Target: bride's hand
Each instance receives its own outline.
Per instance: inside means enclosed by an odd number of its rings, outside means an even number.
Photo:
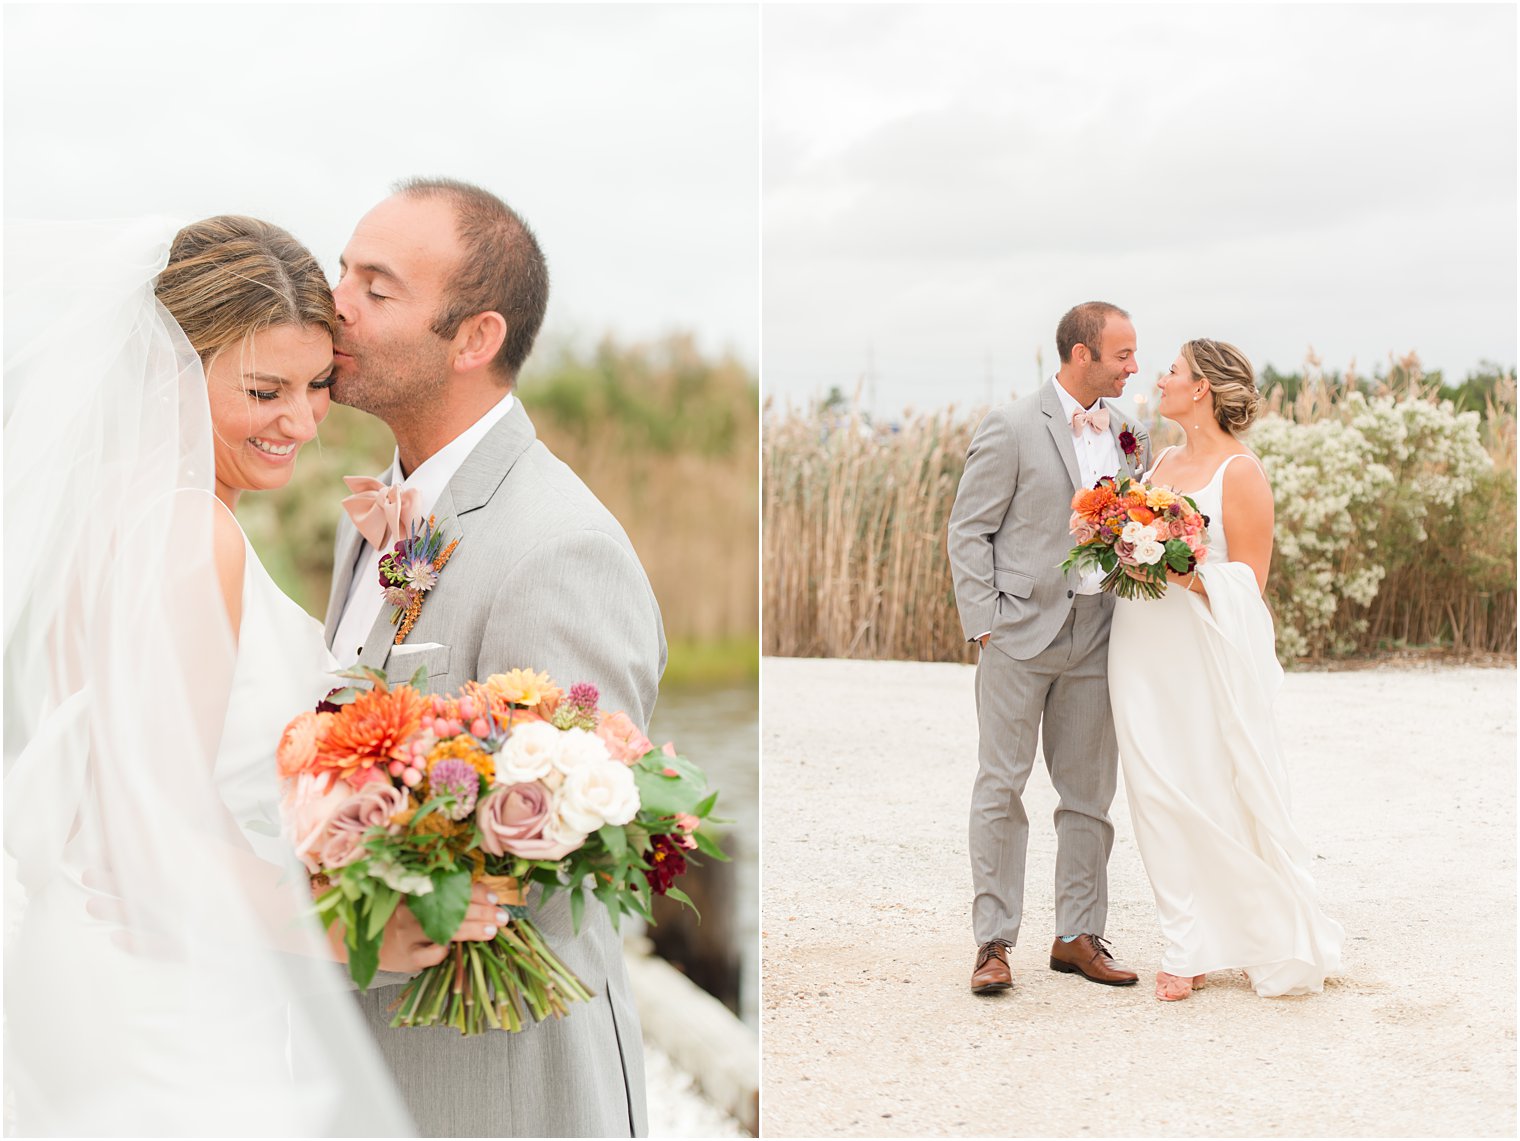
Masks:
[[[379,960],[379,969],[411,974],[419,972],[442,961],[448,955],[448,948],[430,940],[408,907],[403,904],[398,906],[385,928]],[[472,890],[471,901],[464,920],[454,936],[453,941],[490,941],[509,916],[496,906],[496,896],[478,882]]]

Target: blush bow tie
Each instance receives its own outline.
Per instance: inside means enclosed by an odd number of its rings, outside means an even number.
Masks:
[[[1079,411],[1074,413],[1072,417],[1072,429],[1074,437],[1080,438],[1086,426],[1100,433],[1108,430],[1109,420],[1109,414],[1106,408],[1100,406],[1088,411]]]
[[[419,492],[415,489],[403,489],[399,484],[388,485],[377,479],[361,476],[347,476],[343,479],[353,494],[343,500],[342,505],[360,533],[377,551],[384,551],[408,535],[412,526],[420,517]]]

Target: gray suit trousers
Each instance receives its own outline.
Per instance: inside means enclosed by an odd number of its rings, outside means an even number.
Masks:
[[[1108,813],[1117,784],[1117,747],[1109,703],[1107,663],[1111,610],[1100,596],[1078,595],[1061,629],[1049,646],[1028,660],[1016,660],[998,648],[995,637],[983,648],[975,677],[979,731],[979,769],[974,786],[970,818],[970,848],[973,870],[973,929],[978,945],[996,938],[1016,943],[1020,931],[1029,825],[1021,797],[1032,769],[1038,739],[1043,728],[1043,755],[1059,800],[1054,819],[1057,841],[1054,894],[1056,935],[1105,932],[1107,904],[1107,863],[1115,834]]]

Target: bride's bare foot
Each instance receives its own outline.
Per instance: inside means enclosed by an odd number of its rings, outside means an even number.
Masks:
[[[1206,974],[1201,974],[1193,977],[1191,985],[1193,990],[1204,989],[1206,978]]]
[[[1194,980],[1184,976],[1177,976],[1166,972],[1158,971],[1156,977],[1156,987],[1155,994],[1158,999],[1164,1001],[1175,1001],[1187,998],[1191,993],[1194,986]]]

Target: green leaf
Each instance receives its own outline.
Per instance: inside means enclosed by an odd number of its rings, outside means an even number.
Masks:
[[[570,890],[570,905],[574,933],[578,934],[585,907],[585,894],[584,887]]]
[[[468,909],[471,891],[470,869],[453,870],[441,869],[432,874],[433,891],[424,895],[408,897],[408,905],[429,938],[438,944],[448,944],[463,921]]]
[[[700,830],[692,834],[699,850],[708,855],[723,862],[728,862],[730,858],[710,835],[704,831]]]
[[[699,767],[682,757],[672,758],[659,754],[640,761],[634,767],[634,774],[638,788],[642,812],[662,817],[691,812],[707,793],[706,776]],[[676,772],[675,776],[663,775],[666,769]]]
[[[610,883],[598,882],[593,892],[607,910],[614,930],[618,930],[621,907],[620,902],[620,897],[615,886]]]
[[[690,814],[700,818],[706,818],[712,811],[716,803],[719,793],[715,789],[710,795],[702,800]]]
[[[407,684],[411,687],[423,693],[427,692],[428,675],[426,666],[419,666]]]
[[[361,904],[356,905],[350,900],[345,900],[339,914],[345,926],[344,941],[348,951],[348,963],[350,976],[359,988],[364,989],[372,979],[378,966],[380,939],[368,937],[365,933],[366,908]]]
[[[608,824],[598,829],[597,834],[602,840],[611,856],[616,860],[620,860],[626,852],[628,847],[626,834],[623,827]]]
[[[372,939],[381,938],[384,927],[390,919],[401,899],[400,893],[387,886],[381,886],[376,891],[368,913],[366,936]]]
[[[666,892],[667,897],[673,899],[687,907],[697,914],[700,921],[700,914],[695,905],[686,893],[680,889],[675,887],[669,887]]]

